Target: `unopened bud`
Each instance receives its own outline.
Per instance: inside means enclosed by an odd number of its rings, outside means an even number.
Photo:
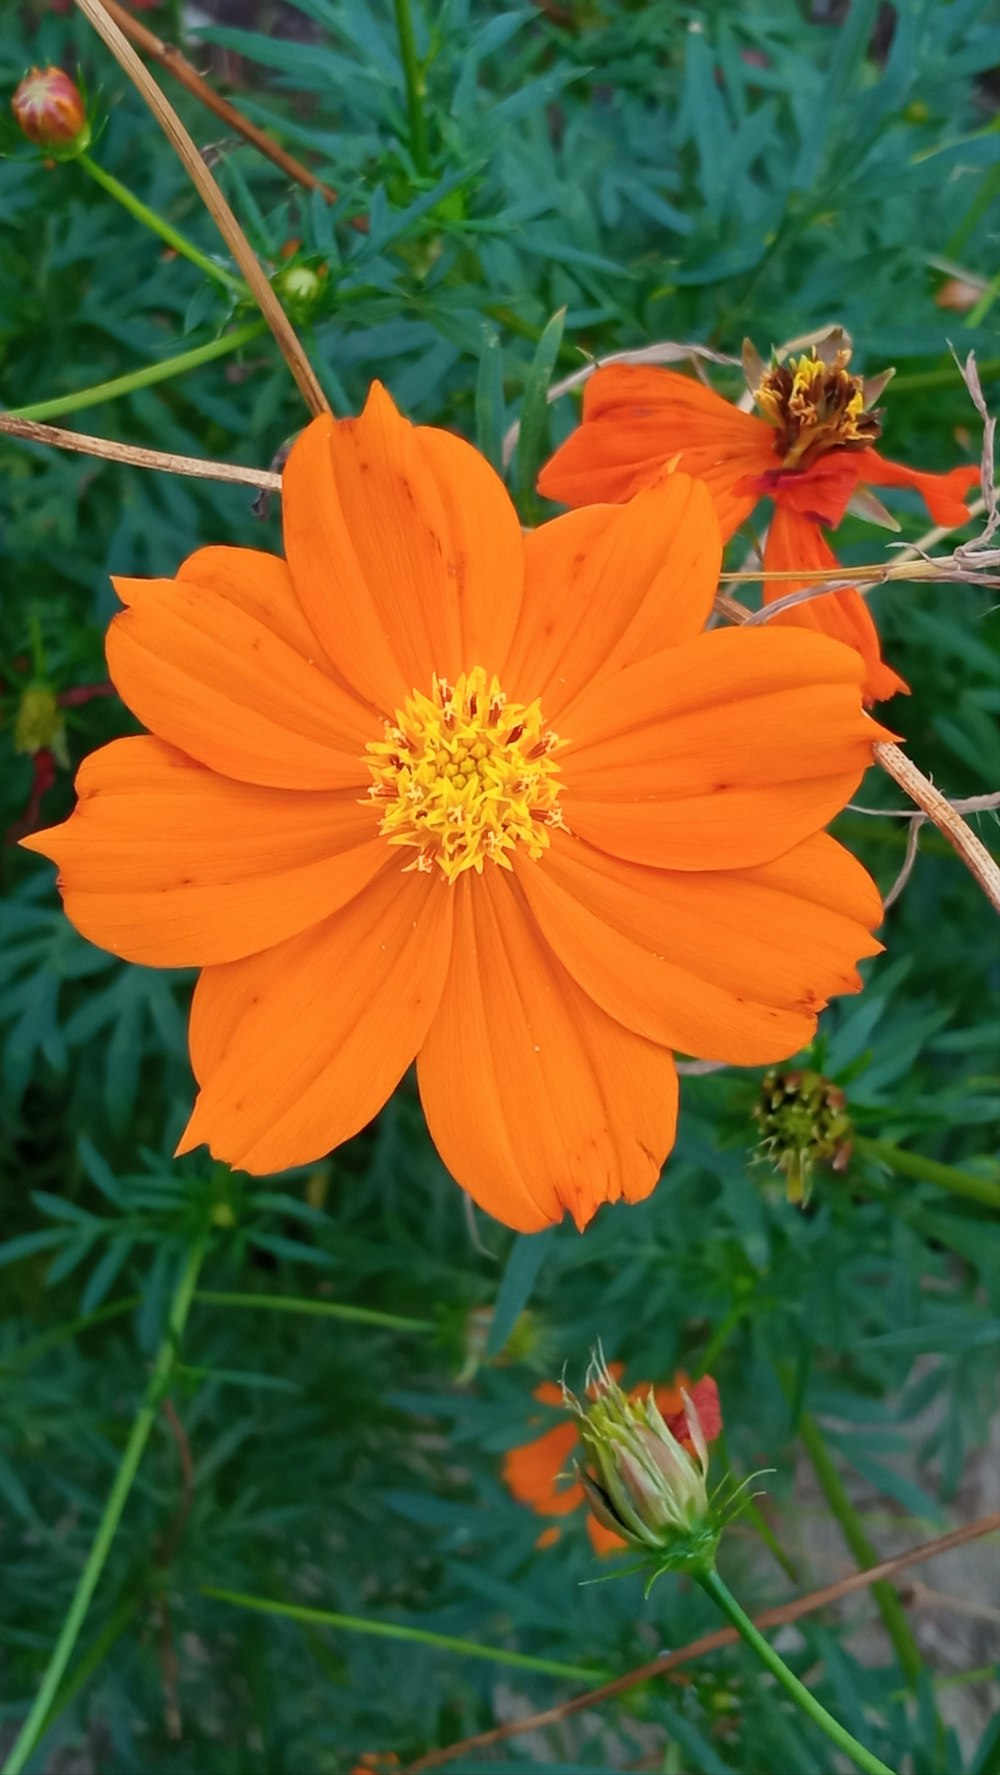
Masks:
[[[758,1152],[785,1177],[788,1199],[804,1206],[808,1203],[813,1173],[818,1165],[830,1165],[836,1172],[846,1168],[851,1155],[853,1131],[843,1091],[817,1072],[808,1070],[771,1071],[764,1076],[759,1100],[752,1113],[762,1132]]]
[[[27,686],[21,696],[15,720],[14,747],[16,752],[33,756],[44,750],[50,751],[58,763],[66,768],[69,764],[64,720],[55,692],[48,686],[41,683]]]
[[[22,79],[13,96],[12,107],[15,118],[24,136],[37,146],[63,156],[83,153],[90,142],[91,130],[82,93],[71,77],[58,67],[51,66],[45,69],[34,68]]]
[[[712,1567],[721,1524],[713,1515],[707,1492],[708,1452],[698,1413],[689,1396],[684,1393],[684,1414],[690,1450],[674,1437],[656,1405],[652,1389],[645,1395],[629,1397],[615,1380],[599,1351],[593,1357],[587,1379],[587,1398],[582,1402],[567,1393],[567,1404],[579,1419],[578,1432],[586,1457],[580,1475],[590,1508],[601,1523],[631,1546],[654,1558],[659,1572],[668,1568],[706,1570]]]

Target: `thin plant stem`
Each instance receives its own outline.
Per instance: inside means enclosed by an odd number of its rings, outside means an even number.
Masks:
[[[394,6],[400,54],[406,90],[410,132],[410,146],[414,164],[419,174],[426,176],[431,168],[423,103],[425,88],[417,57],[410,4],[410,0],[394,0]]]
[[[211,278],[221,284],[231,293],[245,294],[245,286],[242,281],[191,242],[156,211],[146,204],[84,152],[76,157],[77,162],[101,188],[111,196],[137,220]]]
[[[932,1182],[952,1193],[995,1209],[1000,1209],[1000,1185],[922,1155],[903,1149],[888,1141],[855,1135],[854,1148],[860,1154],[881,1162],[900,1175],[910,1176]]]
[[[254,1311],[269,1310],[309,1316],[328,1317],[378,1326],[394,1330],[426,1334],[435,1332],[438,1328],[432,1321],[401,1316],[333,1301],[262,1294],[199,1290],[196,1296],[198,1303],[249,1309]]]
[[[177,155],[229,249],[244,278],[250,294],[271,331],[311,414],[329,411],[329,403],[298,336],[233,211],[181,119],[100,0],[74,0],[79,11],[83,13],[143,97]]]
[[[191,350],[112,379],[71,393],[10,410],[4,417],[31,420],[47,420],[85,409],[173,378],[236,351],[252,340],[260,337],[265,330],[263,322],[254,321]]]
[[[400,1775],[414,1775],[453,1761],[469,1751],[479,1751],[515,1737],[562,1723],[569,1716],[592,1709],[649,1681],[661,1680],[688,1663],[738,1642],[739,1636],[734,1628],[724,1627],[632,1669],[605,1684],[530,1715],[524,1715],[428,1753],[406,1766]],[[1000,1533],[1000,1511],[890,1558],[872,1571],[857,1572],[785,1604],[761,1612],[755,1623],[759,1629],[782,1626],[840,1602],[844,1597],[861,1592],[880,1579],[888,1577],[980,1538]]]
[[[808,1718],[821,1729],[834,1744],[868,1775],[893,1775],[893,1771],[863,1746],[832,1716],[791,1671],[735,1599],[716,1570],[697,1574],[698,1582],[719,1608],[725,1617]]]
[[[867,1535],[816,1422],[807,1412],[802,1411],[797,1427],[827,1503],[853,1556],[861,1567],[872,1567],[878,1564],[878,1554]],[[872,1593],[908,1684],[912,1690],[919,1680],[923,1667],[922,1658],[898,1593],[890,1582],[880,1581],[872,1584]]]
[[[1000,868],[977,836],[936,787],[896,744],[880,741],[872,747],[876,761],[944,835],[972,874],[995,910],[1000,912]]]
[[[260,1597],[205,1585],[200,1593],[209,1598],[261,1613],[278,1616],[312,1626],[323,1626],[424,1645],[543,1674],[589,1682],[603,1673],[595,1670],[519,1653],[408,1625],[388,1623]]]
[[[167,1328],[157,1354],[142,1405],[132,1425],[98,1529],[31,1710],[3,1766],[2,1775],[19,1775],[39,1742],[101,1576],[153,1426],[195,1294],[198,1278],[208,1245],[202,1235],[190,1247],[177,1284],[169,1312]]]

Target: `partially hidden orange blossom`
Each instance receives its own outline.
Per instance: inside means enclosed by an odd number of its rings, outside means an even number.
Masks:
[[[140,964],[200,966],[189,1039],[199,1095],[179,1150],[207,1143],[215,1156],[257,1174],[313,1161],[365,1126],[414,1060],[429,1130],[447,1167],[479,1204],[514,1228],[533,1231],[570,1212],[582,1228],[601,1202],[646,1197],[674,1140],[677,1092],[672,1050],[752,1066],[788,1057],[809,1041],[829,996],[858,989],[857,958],[875,953],[880,900],[866,872],[821,829],[852,795],[883,731],[861,709],[859,656],[825,637],[790,630],[702,631],[712,609],[722,548],[709,492],[684,474],[668,476],[624,507],[589,507],[524,536],[504,487],[481,456],[454,435],[409,425],[377,384],[359,420],[315,419],[294,445],[283,478],[285,560],[247,549],[203,548],[170,580],[122,580],[106,648],[112,681],[150,734],[114,742],[82,765],[75,815],[27,844],[57,861],[68,915],[89,939]]]
[[[884,459],[873,447],[880,435],[882,414],[870,405],[889,379],[885,375],[869,385],[849,370],[850,350],[838,329],[815,347],[767,370],[748,346],[751,388],[762,418],[743,411],[688,375],[664,369],[616,364],[598,370],[585,385],[582,423],[543,468],[538,485],[544,495],[572,506],[624,501],[657,478],[667,461],[704,480],[711,490],[725,542],[765,497],[775,502],[762,565],[768,573],[838,569],[824,534],[839,525],[851,500],[871,486],[907,486],[919,491],[936,523],[958,527],[969,518],[962,498],[979,479],[979,466],[967,463],[944,474],[923,473]],[[776,616],[774,622],[827,634],[859,650],[866,664],[865,700],[879,701],[908,687],[881,658],[878,634],[866,601],[849,587],[805,602]],[[807,582],[791,580],[764,582],[765,604],[786,597]]]
[[[83,152],[89,144],[91,133],[83,94],[70,76],[56,65],[44,69],[32,68],[19,83],[11,102],[15,119],[25,137],[36,146],[63,155],[75,155]]]
[[[506,1453],[503,1465],[504,1480],[513,1497],[545,1518],[560,1518],[586,1505],[586,1496],[574,1464],[574,1455],[580,1451],[577,1420],[562,1413],[559,1422]],[[673,1436],[690,1452],[690,1438],[685,1409],[685,1392],[697,1411],[705,1441],[711,1443],[721,1433],[722,1419],[716,1382],[708,1375],[692,1385],[684,1371],[678,1371],[671,1383],[652,1388],[655,1403]],[[588,1511],[587,1531],[595,1551],[602,1554],[622,1549],[626,1542]],[[564,1407],[564,1397],[560,1386],[545,1382],[535,1390],[534,1398],[545,1407]],[[554,1522],[540,1533],[537,1545],[548,1546],[558,1539],[561,1531]],[[649,1382],[629,1390],[630,1399],[649,1394]],[[610,1373],[620,1380],[622,1365],[610,1364]],[[541,1413],[533,1421],[545,1421]]]

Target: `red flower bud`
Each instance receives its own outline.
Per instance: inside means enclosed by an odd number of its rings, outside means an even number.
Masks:
[[[60,68],[51,66],[45,70],[33,68],[21,81],[13,96],[12,109],[20,129],[30,142],[44,149],[65,153],[81,153],[88,145],[91,133],[83,96],[75,82]]]

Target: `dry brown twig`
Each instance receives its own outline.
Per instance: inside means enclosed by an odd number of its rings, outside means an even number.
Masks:
[[[144,468],[280,492],[281,475],[264,470],[205,459],[186,457],[80,433],[71,430],[0,414],[0,433],[73,452]]]
[[[143,97],[170,142],[223,237],[279,347],[311,413],[329,412],[329,404],[305,351],[235,215],[179,117],[101,0],[75,0],[77,6],[105,43]]]
[[[290,178],[305,188],[319,191],[330,204],[337,200],[337,193],[320,179],[229,101],[216,92],[178,48],[157,35],[116,0],[103,0],[105,9],[126,37],[176,78],[179,83],[230,129],[253,145]],[[351,218],[351,226],[366,231],[365,218]]]
[[[508,1722],[454,1744],[435,1750],[407,1765],[400,1775],[417,1775],[452,1761],[462,1753],[481,1749],[519,1735],[559,1723],[569,1716],[593,1707],[647,1681],[660,1678],[695,1659],[738,1642],[739,1637],[735,1630],[727,1626],[543,1711]],[[1000,1511],[845,1578],[754,1617],[755,1625],[761,1629],[786,1625],[913,1566],[981,1537],[1000,1531]]]

